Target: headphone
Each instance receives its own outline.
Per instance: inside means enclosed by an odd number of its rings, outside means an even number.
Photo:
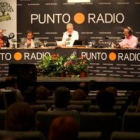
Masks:
[[[133,34],[133,31],[131,27],[128,26],[124,29],[127,29],[130,36],[131,35]]]

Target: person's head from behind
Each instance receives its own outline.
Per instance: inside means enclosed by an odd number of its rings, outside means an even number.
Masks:
[[[68,23],[66,26],[67,31],[70,35],[72,33],[74,28],[72,23]]]
[[[74,100],[85,100],[86,98],[85,90],[84,92],[82,89],[78,89],[74,91],[72,98]]]
[[[129,38],[133,33],[133,29],[132,31],[131,27],[127,26],[129,27],[125,27],[123,30],[123,33],[126,38]]]
[[[97,103],[99,106],[101,111],[104,112],[108,112],[112,111],[113,107],[115,104],[115,96],[111,93],[105,90],[102,90],[98,92],[97,95]]]
[[[24,93],[25,97],[24,95],[24,101],[30,104],[34,104],[36,101],[36,96],[35,87],[33,86],[29,86],[25,89]]]
[[[6,129],[10,131],[26,131],[33,130],[34,126],[34,113],[30,106],[27,103],[23,102],[17,102],[15,103],[11,105],[10,105],[8,109],[5,117],[5,121]]]
[[[12,87],[16,89],[18,88],[17,79],[16,78],[12,76],[8,76],[5,81],[6,87]]]
[[[132,100],[132,105],[137,105],[138,104],[138,100],[140,97],[140,90],[137,90],[132,93],[132,98],[131,96]]]
[[[66,108],[69,102],[70,98],[70,90],[68,88],[64,87],[58,87],[55,91],[54,93],[55,97],[55,104],[56,108]]]
[[[30,40],[34,38],[34,34],[33,31],[29,30],[26,32],[26,36],[28,40]]]
[[[90,80],[88,84],[89,91],[92,91],[96,89],[96,84],[98,83],[94,80]]]
[[[49,140],[76,140],[78,139],[78,135],[79,129],[77,124],[73,118],[72,117],[68,117],[68,116],[66,117],[59,117],[54,120],[51,125],[50,130],[49,136]]]
[[[37,87],[36,92],[36,96],[37,100],[46,100],[47,99],[49,95],[49,91],[46,87],[42,86],[38,86],[40,87]]]
[[[117,89],[114,87],[109,86],[109,87],[106,88],[107,91],[111,93],[115,96],[117,96]]]
[[[85,82],[81,82],[78,87],[78,88],[83,90],[83,92],[84,90],[86,95],[87,95],[89,91],[88,88],[88,84]]]

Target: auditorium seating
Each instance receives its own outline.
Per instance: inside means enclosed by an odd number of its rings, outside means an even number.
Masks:
[[[139,128],[140,124],[140,113],[134,113],[130,112],[132,113],[126,112],[126,114],[125,112],[123,116],[122,131],[140,132],[140,126]]]
[[[80,131],[109,131],[118,130],[119,128],[118,124],[119,124],[116,113],[100,113],[102,112],[98,113],[85,112],[81,112],[79,117],[80,121],[79,119],[80,123],[79,121],[80,127]]]
[[[111,136],[111,140],[140,140],[140,133],[134,132],[113,132]]]
[[[36,114],[36,129],[44,133],[48,132],[48,131],[50,127],[50,125],[53,119],[59,116],[69,116],[73,117],[78,123],[78,115],[77,113],[79,112],[71,111],[47,111],[49,112],[45,111],[38,111]]]
[[[7,136],[12,137],[16,139],[23,140],[44,140],[44,136],[41,132],[37,131],[22,131],[24,132],[18,131],[8,131],[4,130],[2,131],[1,129],[0,134],[0,139],[4,138],[5,137],[9,137]]]
[[[78,140],[101,140],[102,138],[102,132],[96,131],[97,132],[92,131],[94,132],[90,131],[92,132],[79,132],[78,136]]]
[[[5,116],[7,111],[5,110],[0,110],[0,130],[4,130],[5,128]]]

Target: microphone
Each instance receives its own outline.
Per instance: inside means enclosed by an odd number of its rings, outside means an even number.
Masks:
[[[109,36],[105,36],[106,41],[108,38],[109,40]]]
[[[71,37],[73,35],[70,34],[67,36]]]
[[[14,33],[10,33],[8,37],[8,39],[12,39],[16,36],[15,35]]]

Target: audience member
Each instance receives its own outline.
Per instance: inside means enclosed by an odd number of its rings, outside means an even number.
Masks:
[[[132,97],[131,101],[131,105],[137,106],[136,105],[138,104],[138,100],[140,97],[140,90],[137,90],[132,93],[132,95],[131,99]]]
[[[101,111],[104,112],[111,112],[113,108],[113,107],[115,104],[115,96],[111,93],[105,90],[102,90],[98,92],[97,95],[97,103],[99,106]]]
[[[94,80],[90,80],[88,84],[89,93],[90,92],[96,90],[96,88],[97,82]]]
[[[131,27],[127,26],[129,27],[125,27],[123,30],[123,33],[125,37],[122,41],[122,42],[119,43],[120,47],[123,48],[132,48],[132,49],[136,48],[138,44],[138,40],[136,36],[133,35],[133,29],[132,31]]]
[[[36,92],[36,96],[37,100],[47,100],[47,99],[49,95],[49,91],[46,87],[42,86],[38,86],[40,87],[37,87]]]
[[[52,123],[50,128],[49,139],[50,140],[78,140],[78,135],[79,129],[77,124],[73,118],[71,117],[59,117],[55,119]]]
[[[86,99],[86,95],[84,91],[82,89],[79,89],[75,90],[72,96],[72,99],[75,100],[85,100]]]
[[[24,95],[24,101],[28,103],[29,104],[36,104],[36,96],[35,87],[33,86],[29,86],[25,89],[24,93],[25,97]]]
[[[26,38],[21,39],[20,47],[23,48],[37,48],[44,47],[44,45],[40,40],[35,37],[34,38],[34,34],[33,31],[29,30],[26,32]]]
[[[81,82],[78,87],[78,88],[83,90],[84,92],[85,90],[85,94],[88,95],[89,92],[88,88],[88,84],[85,82]]]
[[[140,97],[139,97],[137,106],[136,111],[136,112],[140,112]]]
[[[50,110],[63,111],[67,109],[67,105],[69,104],[70,98],[70,90],[68,88],[64,87],[59,87],[55,90],[54,94],[55,102],[55,108]]]
[[[5,119],[5,121],[6,129],[10,131],[25,131],[34,130],[35,118],[33,111],[30,106],[31,105],[26,104],[28,103],[22,102],[19,102],[15,103],[10,106],[9,107],[6,114]]]
[[[18,88],[18,84],[16,78],[12,76],[8,76],[5,81],[7,91],[8,90],[16,91],[18,101],[23,101],[23,97],[21,92]]]
[[[3,47],[9,47],[10,45],[8,38],[8,37],[3,35],[3,31],[0,27],[0,48]]]
[[[111,93],[115,96],[117,96],[117,89],[114,87],[109,86],[109,87],[106,88],[106,92],[107,91]]]

